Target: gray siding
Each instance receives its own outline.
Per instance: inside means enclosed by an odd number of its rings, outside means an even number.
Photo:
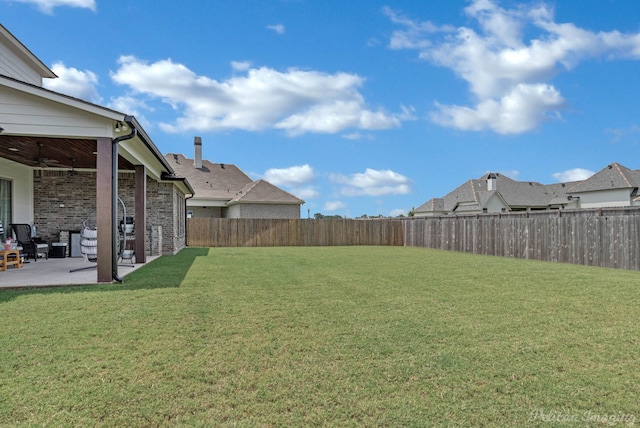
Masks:
[[[252,218],[275,219],[300,219],[300,205],[276,204],[236,204],[228,207],[226,218]]]

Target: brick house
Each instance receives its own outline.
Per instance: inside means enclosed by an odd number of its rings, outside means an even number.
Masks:
[[[43,79],[58,77],[4,27],[0,24],[0,221],[5,225],[12,223],[32,223],[37,229],[37,235],[51,242],[60,240],[64,233],[81,229],[84,220],[98,227],[97,282],[104,283],[119,279],[117,272],[117,257],[118,221],[123,214],[119,209],[119,198],[135,222],[135,238],[131,244],[135,252],[136,263],[144,263],[148,255],[173,254],[186,245],[186,199],[194,193],[187,180],[178,177],[141,126],[134,117],[43,88]]]
[[[253,180],[235,165],[215,163],[202,159],[202,142],[200,137],[194,137],[194,159],[187,158],[181,154],[168,153],[164,156],[166,160],[179,176],[187,178],[195,190],[195,195],[187,200],[187,208],[190,216],[195,217],[224,218],[257,218],[300,219],[300,208],[304,201],[265,180]]]

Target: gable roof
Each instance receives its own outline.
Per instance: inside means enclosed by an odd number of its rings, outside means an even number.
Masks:
[[[536,182],[523,182],[514,180],[499,173],[487,173],[477,179],[470,179],[457,188],[450,192],[442,198],[434,198],[417,208],[414,212],[454,212],[479,211],[486,207],[493,197],[499,197],[509,208],[536,207],[548,207],[552,202],[556,204],[567,203],[568,189],[579,182],[546,185]],[[488,182],[490,178],[495,180],[493,190],[489,190]]]
[[[620,164],[614,162],[585,180],[567,182],[544,185],[537,182],[524,182],[513,180],[498,173],[488,173],[477,179],[469,180],[446,195],[442,198],[433,198],[417,208],[414,212],[448,213],[464,211],[473,211],[483,209],[494,195],[499,195],[510,209],[519,208],[547,208],[570,204],[574,194],[586,192],[631,189],[630,196],[635,197],[640,185],[640,170],[632,170]],[[488,190],[488,181],[490,177],[495,179],[493,190]],[[639,197],[633,200],[640,201]]]
[[[18,163],[29,164],[35,156],[28,156],[35,145],[31,143],[32,139],[46,140],[50,145],[65,146],[63,150],[56,150],[53,156],[83,160],[88,159],[86,167],[95,168],[95,157],[89,147],[97,137],[109,137],[119,144],[121,158],[130,165],[144,164],[147,169],[147,174],[156,179],[173,181],[187,193],[194,193],[187,181],[175,176],[174,172],[141,126],[135,117],[42,87],[42,79],[58,77],[46,65],[0,23],[0,103],[10,108],[0,108],[3,127],[1,139],[21,146],[14,156],[2,156]],[[131,138],[122,139],[123,135],[114,135],[114,127],[116,123],[127,123],[131,129]],[[140,148],[140,142],[146,150]]]
[[[130,128],[136,132],[133,138],[119,143],[120,151],[119,155],[132,164],[144,164],[147,168],[147,173],[155,179],[162,180],[167,177],[174,182],[177,178],[171,176],[175,173],[135,117],[92,103],[10,77],[0,75],[0,102],[13,102],[17,100],[25,106],[38,106],[19,116],[12,111],[0,111],[1,122],[5,128],[0,138],[6,141],[11,138],[15,144],[29,145],[34,138],[45,139],[52,144],[64,145],[64,160],[74,157],[80,160],[88,156],[95,164],[95,157],[91,151],[79,143],[86,140],[93,140],[98,137],[114,137],[111,126],[118,122],[128,124]],[[22,148],[15,156],[3,156],[22,164],[29,151]],[[186,193],[193,193],[189,183],[184,183],[187,189]],[[52,123],[52,116],[58,121]],[[68,144],[72,140],[77,144]]]
[[[545,186],[536,182],[521,182],[513,180],[499,173],[487,173],[477,179],[473,179],[469,180],[448,194],[444,196],[444,211],[455,211],[457,207],[463,208],[464,205],[468,211],[474,204],[476,209],[480,209],[484,207],[495,194],[498,194],[507,205],[511,207],[534,206],[545,206],[548,204],[549,196],[546,191]],[[488,190],[488,181],[490,177],[495,179],[495,186],[494,190]]]
[[[253,183],[253,180],[237,167],[231,164],[223,164],[213,163],[207,160],[202,160],[202,168],[195,168],[194,160],[187,158],[181,154],[168,153],[164,157],[178,176],[187,178],[194,190],[195,194],[193,199],[210,199],[227,201],[233,199],[239,191],[249,184]]]
[[[589,178],[577,184],[570,189],[570,193],[577,193],[593,191],[619,189],[627,189],[640,187],[640,171],[636,170],[632,170],[615,162],[610,164]]]
[[[23,80],[25,67],[40,77],[40,85],[42,78],[56,78],[57,76],[37,57],[10,32],[0,23],[0,46],[5,49],[6,54],[1,56],[0,70],[3,70],[5,75]],[[33,80],[32,83],[38,83]]]
[[[567,182],[550,184],[545,186],[546,191],[549,196],[549,205],[557,206],[558,205],[567,204],[567,202],[571,200],[570,190],[583,181],[570,181],[572,182]]]
[[[537,182],[523,182],[514,180],[496,173],[498,177],[497,190],[503,197],[506,203],[511,207],[523,207],[527,206],[538,207],[547,207],[550,197],[547,186]]]
[[[304,201],[285,191],[279,188],[265,180],[260,179],[247,185],[239,191],[237,195],[226,204],[231,205],[238,203],[250,203],[273,204],[293,204],[300,205],[304,203]]]

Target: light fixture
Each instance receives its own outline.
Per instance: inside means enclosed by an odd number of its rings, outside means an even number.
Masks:
[[[125,122],[117,121],[115,127],[115,132],[118,133],[128,130],[128,127]]]

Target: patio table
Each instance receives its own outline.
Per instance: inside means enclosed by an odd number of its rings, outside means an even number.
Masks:
[[[20,250],[16,249],[12,250],[6,250],[2,249],[0,252],[0,257],[3,257],[0,260],[0,271],[6,271],[8,266],[14,266],[17,268],[23,268],[23,262],[20,256]]]

